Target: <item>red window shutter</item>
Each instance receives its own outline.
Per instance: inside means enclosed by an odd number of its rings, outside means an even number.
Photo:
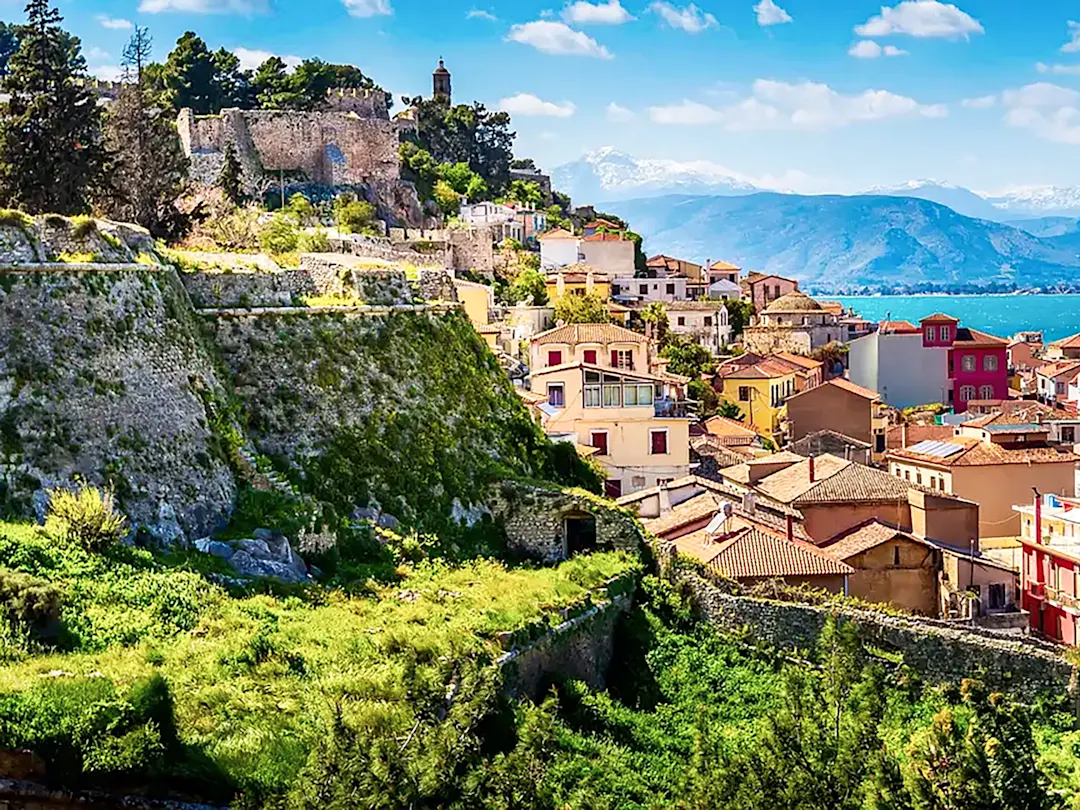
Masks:
[[[652,454],[667,454],[667,433],[660,431],[651,433],[651,438]]]
[[[611,365],[614,369],[618,367],[618,352],[615,350],[611,350]]]
[[[553,366],[561,364],[562,360],[562,351],[549,351],[548,356],[548,365]]]
[[[590,364],[597,365],[597,354],[596,350],[584,350],[584,362]]]
[[[608,455],[608,435],[603,432],[595,432],[591,434],[590,445],[598,449],[598,455]]]

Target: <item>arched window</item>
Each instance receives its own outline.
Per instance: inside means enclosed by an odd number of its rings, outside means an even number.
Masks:
[[[985,400],[989,400],[994,398],[994,390],[992,386],[988,385],[984,385],[979,387],[979,398]]]
[[[989,372],[998,370],[998,359],[996,355],[987,355],[983,357],[983,370]]]
[[[965,385],[960,387],[959,396],[960,401],[965,402],[975,398],[975,387],[970,385]]]

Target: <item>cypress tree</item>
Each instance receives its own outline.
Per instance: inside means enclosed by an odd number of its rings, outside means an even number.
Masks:
[[[153,235],[168,238],[179,236],[183,224],[175,203],[183,188],[188,162],[182,151],[172,113],[161,109],[144,73],[151,51],[152,41],[145,27],[137,27],[122,55],[126,81],[109,112],[106,130],[107,143],[114,155],[113,181],[109,207],[112,218],[135,222],[147,228]]]
[[[233,143],[227,143],[224,154],[224,163],[216,184],[222,191],[226,199],[235,205],[241,205],[245,199],[242,182],[242,169]]]
[[[107,159],[102,127],[102,114],[96,95],[86,82],[86,65],[78,43],[59,27],[63,17],[45,0],[30,0],[27,6],[28,24],[21,29],[19,50],[11,57],[2,87],[10,96],[0,116],[0,194],[5,204],[33,213],[50,212],[72,214],[87,211],[91,192],[103,184]]]

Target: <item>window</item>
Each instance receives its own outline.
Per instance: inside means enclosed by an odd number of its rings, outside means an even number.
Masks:
[[[603,407],[621,407],[622,403],[621,394],[623,388],[619,385],[603,385]]]
[[[988,588],[988,605],[991,610],[1003,610],[1006,606],[1006,592],[1004,583],[991,583]]]
[[[780,285],[776,284],[778,285],[774,285],[774,293],[773,295],[774,299],[777,298],[781,297],[780,286]]]
[[[932,490],[936,490],[937,488],[937,481],[933,476],[930,480],[930,486]]]
[[[711,327],[712,325],[712,317],[710,316],[705,316],[703,321],[705,327]]]
[[[553,366],[561,364],[562,360],[562,351],[549,351],[548,354],[547,366]]]
[[[588,408],[595,407],[601,407],[602,401],[600,385],[587,385],[584,390],[584,407]]]
[[[1056,392],[1059,394],[1064,394],[1066,387],[1064,383],[1058,382],[1056,385]]]
[[[979,398],[985,400],[989,400],[994,398],[994,390],[992,386],[988,385],[984,385],[979,387]]]
[[[983,371],[991,372],[998,370],[998,357],[995,355],[985,355],[983,358]]]
[[[961,367],[964,372],[974,372],[976,368],[976,359],[974,355],[964,355],[962,358],[962,362]]]
[[[643,476],[632,476],[632,485],[635,490],[644,488],[646,485],[646,478]]]
[[[650,430],[650,454],[655,455],[666,455],[668,452],[668,433],[666,429],[661,430]]]
[[[1065,443],[1075,443],[1075,427],[1063,427],[1061,431],[1061,441]]]
[[[609,498],[615,499],[622,496],[622,482],[618,479],[609,479],[605,481],[605,495]],[[635,485],[635,489],[644,488],[644,479],[642,478],[642,483],[639,487]],[[633,481],[637,481],[636,477]]]
[[[943,477],[939,477],[938,481],[939,487],[938,487],[940,491],[944,492],[945,490],[945,484],[944,479]]]
[[[633,363],[633,354],[632,350],[612,350],[611,355],[612,367],[620,369],[632,370],[634,366]]]
[[[893,547],[894,554],[893,555],[893,562],[894,566],[899,566],[901,563],[900,547],[901,546],[897,545]]]
[[[677,325],[680,326],[684,326],[686,325],[686,321],[684,316],[678,316],[677,319]]]
[[[940,340],[944,342],[950,341],[950,327],[947,326],[939,327]]]
[[[936,337],[936,328],[932,326],[928,326],[926,329],[926,340],[930,342],[935,341]]]
[[[666,284],[666,294],[673,296],[676,294],[675,289],[676,284],[671,283]]]
[[[609,454],[608,443],[608,431],[593,431],[590,436],[590,446],[597,448],[598,452],[597,455],[605,456]]]
[[[597,350],[584,350],[583,355],[583,359],[585,363],[595,365],[597,364]]]
[[[548,404],[554,407],[564,407],[565,402],[564,397],[564,387],[563,383],[548,383],[547,388]]]
[[[920,485],[922,484],[922,472],[920,471],[916,471],[916,483]]]
[[[960,387],[959,398],[961,402],[966,402],[975,398],[975,387],[970,385],[965,385]]]
[[[904,475],[905,480],[910,481],[911,479],[911,475],[910,470],[905,470]]]
[[[747,386],[740,386],[738,394],[739,401],[745,402],[749,402],[751,399],[751,387]]]
[[[648,284],[640,284],[639,287],[639,295],[648,295]]]

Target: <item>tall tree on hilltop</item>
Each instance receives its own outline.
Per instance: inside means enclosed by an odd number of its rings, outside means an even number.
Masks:
[[[163,70],[163,81],[169,101],[175,109],[191,108],[195,114],[209,114],[216,111],[215,106],[218,96],[215,86],[216,67],[213,56],[202,39],[193,32],[188,31],[180,37],[173,51],[169,54]]]
[[[224,48],[220,48],[210,56],[214,69],[212,84],[212,106],[214,112],[231,107],[247,109],[253,107],[253,97],[251,85],[251,74],[241,68],[240,61],[236,55]]]
[[[221,190],[225,198],[234,205],[240,206],[245,200],[242,178],[242,168],[237,155],[235,147],[232,143],[228,143],[225,149],[222,169],[217,179],[216,184]]]
[[[32,212],[80,213],[86,210],[91,192],[103,182],[107,159],[102,130],[102,113],[95,94],[86,84],[86,67],[78,42],[59,27],[63,17],[46,0],[31,0],[27,6],[28,24],[21,29],[19,50],[10,58],[9,71],[1,86],[10,95],[0,118],[0,193],[6,204]]]
[[[174,203],[182,191],[189,160],[183,155],[174,119],[156,103],[155,94],[148,88],[146,71],[152,48],[152,40],[146,28],[137,26],[123,53],[125,83],[110,110],[106,128],[107,144],[114,155],[113,190],[108,203],[109,214],[114,218],[135,222],[147,228],[156,237],[174,237],[180,234],[182,219]]]
[[[258,106],[263,109],[282,109],[289,105],[288,98],[293,94],[287,66],[279,56],[271,56],[259,65],[252,79],[252,89]]]

